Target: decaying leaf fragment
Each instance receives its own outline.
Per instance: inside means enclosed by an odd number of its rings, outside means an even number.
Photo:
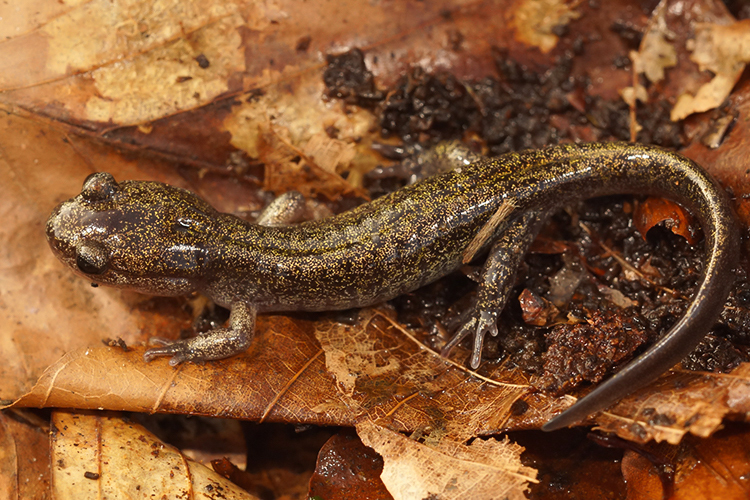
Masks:
[[[536,481],[536,470],[521,464],[520,455],[525,449],[507,439],[503,441],[475,439],[469,446],[445,438],[436,444],[424,444],[366,420],[357,426],[357,432],[364,443],[377,451],[384,458],[384,466],[381,478],[395,500],[418,498],[443,498],[460,499],[491,498],[524,499],[528,483]]]
[[[326,368],[336,379],[339,390],[349,397],[353,396],[356,388],[357,379],[364,376],[372,378],[398,376],[402,367],[397,356],[389,356],[387,360],[381,359],[377,356],[379,350],[376,344],[376,338],[369,336],[366,329],[362,329],[351,335],[351,329],[345,328],[339,328],[334,324],[329,328],[319,329],[316,333],[322,345],[326,358]]]
[[[336,411],[335,405],[344,404],[348,414],[358,421],[368,419],[391,423],[396,430],[409,432],[430,427],[433,436],[440,434],[458,441],[464,441],[479,435],[495,434],[506,425],[513,412],[513,404],[528,394],[530,385],[496,380],[472,372],[460,364],[444,358],[427,347],[392,320],[373,310],[366,310],[361,313],[359,325],[353,326],[332,323],[315,331],[324,353],[327,371],[335,378],[338,397],[318,404],[312,409],[321,413]],[[458,347],[454,354],[468,355]],[[548,405],[542,409],[549,412],[555,411]]]
[[[661,0],[653,11],[638,50],[630,52],[634,73],[633,86],[620,90],[621,97],[633,107],[636,99],[645,102],[645,90],[638,84],[637,76],[643,74],[650,83],[663,82],[656,91],[663,94],[679,96],[670,116],[671,120],[677,121],[693,113],[709,110],[718,106],[726,99],[741,73],[745,63],[743,41],[745,29],[742,23],[736,23],[734,18],[722,2],[703,0]],[[709,82],[710,76],[706,69],[715,75]],[[670,68],[669,79],[665,73]]]
[[[650,440],[678,445],[687,433],[707,438],[719,429],[728,414],[741,415],[750,413],[750,363],[744,363],[733,370],[731,374],[696,372],[675,370],[651,385],[652,390],[634,395],[618,403],[597,417],[598,427],[601,431],[614,433],[627,440],[644,443]]]

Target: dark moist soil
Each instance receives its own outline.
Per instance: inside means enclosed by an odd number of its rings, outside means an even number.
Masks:
[[[485,359],[506,358],[507,368],[519,367],[532,374],[538,388],[554,393],[565,392],[584,382],[596,383],[646,349],[683,314],[700,275],[703,257],[702,241],[694,248],[682,238],[659,226],[649,230],[647,240],[634,228],[632,213],[640,199],[622,196],[584,201],[553,216],[519,271],[515,290],[498,323],[501,334],[485,343]],[[429,74],[416,67],[391,89],[378,90],[359,50],[329,58],[324,77],[329,97],[367,108],[377,115],[383,138],[400,137],[404,147],[382,149],[391,158],[422,151],[442,141],[474,137],[493,155],[525,149],[549,147],[561,142],[629,139],[629,109],[623,101],[612,102],[586,95],[587,81],[571,77],[572,60],[581,53],[581,43],[573,42],[571,50],[559,58],[556,65],[542,74],[530,73],[500,50],[494,51],[497,75],[477,82],[463,82],[446,73]],[[458,273],[392,301],[401,322],[428,333],[426,342],[440,348],[447,332],[452,332],[466,317],[453,311],[466,311],[472,300],[475,284],[465,276]],[[750,339],[750,286],[743,270],[739,272],[732,295],[718,325],[682,364],[688,369],[726,372],[748,358]],[[683,146],[682,124],[669,121],[669,103],[652,99],[638,107],[639,141],[679,149]],[[569,283],[555,325],[534,326],[524,323],[518,296],[524,289],[531,298],[549,298],[551,282]],[[419,162],[411,162],[411,170],[383,168],[370,179],[369,188],[373,198],[399,188],[411,177],[420,179]],[[648,281],[622,266],[622,259],[645,276]],[[635,36],[624,28],[621,37]]]

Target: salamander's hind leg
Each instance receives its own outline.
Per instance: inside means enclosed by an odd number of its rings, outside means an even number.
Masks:
[[[476,306],[470,320],[461,327],[443,349],[441,354],[446,357],[453,348],[465,338],[473,333],[474,339],[470,364],[472,370],[479,367],[485,334],[498,335],[497,320],[515,283],[516,272],[523,258],[537,234],[547,216],[547,212],[531,211],[523,214],[511,223],[492,246],[484,266],[479,287]]]
[[[199,362],[222,359],[238,354],[246,350],[254,334],[256,310],[252,305],[242,302],[238,302],[232,305],[228,328],[217,328],[194,337],[169,343],[161,339],[151,339],[164,345],[149,349],[144,354],[144,360],[147,362],[159,356],[171,356],[169,364],[174,366],[185,361]]]

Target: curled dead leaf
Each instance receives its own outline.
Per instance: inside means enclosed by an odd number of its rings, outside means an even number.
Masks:
[[[642,203],[638,204],[633,217],[634,223],[641,235],[645,238],[649,230],[653,227],[659,224],[663,224],[674,233],[685,238],[689,244],[694,245],[700,240],[700,234],[698,229],[691,214],[680,205],[672,201],[661,198],[650,197]]]

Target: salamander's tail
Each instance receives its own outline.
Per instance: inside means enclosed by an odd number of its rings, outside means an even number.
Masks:
[[[706,240],[706,261],[702,278],[692,301],[685,313],[669,332],[643,354],[569,408],[545,424],[541,430],[551,431],[577,423],[589,415],[601,411],[625,396],[653,381],[689,354],[714,324],[723,307],[733,282],[733,270],[738,261],[740,248],[740,232],[726,192],[706,173],[692,161],[680,155],[656,147],[632,145],[626,148],[619,148],[615,145],[592,144],[582,150],[571,150],[572,159],[558,157],[557,161],[574,163],[591,162],[591,170],[599,170],[601,162],[608,164],[609,173],[601,172],[599,179],[592,180],[601,187],[590,188],[594,194],[605,194],[607,179],[612,180],[612,172],[633,191],[668,193],[691,210],[699,218]]]

